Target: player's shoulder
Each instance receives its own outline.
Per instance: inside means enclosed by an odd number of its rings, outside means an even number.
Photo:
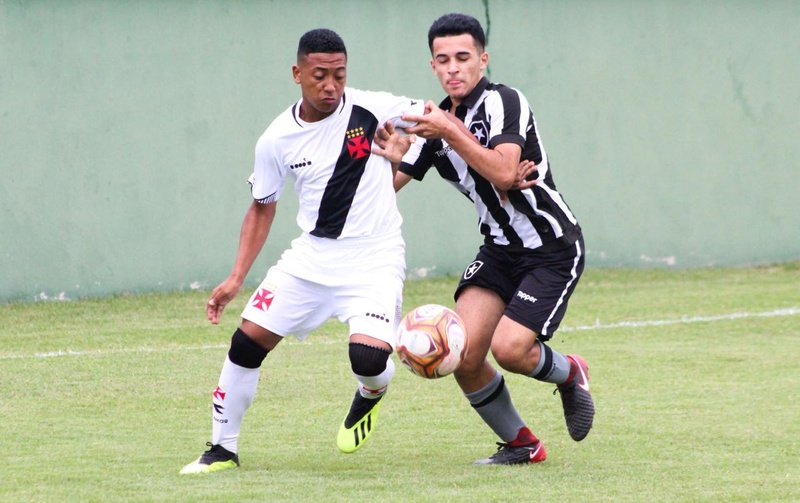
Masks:
[[[517,88],[505,84],[491,82],[486,89],[486,99],[487,103],[493,103],[500,107],[509,104],[516,104],[518,103],[523,106],[528,106],[528,101],[524,93]]]
[[[300,127],[295,117],[299,103],[299,102],[290,106],[272,120],[261,135],[258,142],[273,140],[292,132],[295,129]]]
[[[486,89],[490,95],[505,97],[513,96],[517,95],[524,98],[524,94],[518,88],[502,83],[490,82]]]

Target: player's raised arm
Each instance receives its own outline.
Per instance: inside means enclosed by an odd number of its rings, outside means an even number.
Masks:
[[[516,181],[521,152],[521,146],[511,143],[503,143],[492,149],[484,148],[462,122],[451,114],[442,110],[432,102],[428,102],[425,115],[409,117],[409,119],[419,121],[417,126],[405,129],[408,133],[415,134],[427,139],[441,138],[449,144],[459,155],[463,159],[500,190],[510,190]]]

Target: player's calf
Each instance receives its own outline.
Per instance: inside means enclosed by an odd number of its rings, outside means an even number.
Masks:
[[[393,361],[389,357],[391,353],[384,349],[360,343],[351,343],[349,348],[351,367],[359,382],[359,387],[355,394],[348,414],[343,421],[337,436],[337,446],[343,453],[352,453],[361,447],[371,435],[376,425],[377,415],[380,409],[379,402],[384,395],[395,369]]]

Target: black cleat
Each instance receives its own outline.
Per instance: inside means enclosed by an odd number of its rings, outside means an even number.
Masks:
[[[506,443],[497,442],[498,448],[496,453],[489,457],[475,461],[473,465],[508,465],[532,463],[537,463],[545,461],[546,457],[546,451],[543,443],[539,439],[532,444],[524,446],[513,447]]]
[[[560,393],[566,422],[571,438],[576,441],[580,441],[586,437],[592,427],[595,412],[594,403],[589,388],[588,366],[581,356],[575,355],[566,355],[576,367],[573,379],[565,383],[557,385],[557,389]]]

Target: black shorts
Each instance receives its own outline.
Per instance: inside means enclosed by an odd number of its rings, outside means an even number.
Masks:
[[[561,250],[543,253],[532,250],[510,250],[500,246],[482,245],[474,261],[465,268],[455,294],[456,301],[466,285],[476,285],[496,292],[507,306],[503,314],[539,334],[539,340],[548,341],[560,324],[566,311],[568,301],[584,269],[585,257],[583,239],[579,238],[575,243]]]

